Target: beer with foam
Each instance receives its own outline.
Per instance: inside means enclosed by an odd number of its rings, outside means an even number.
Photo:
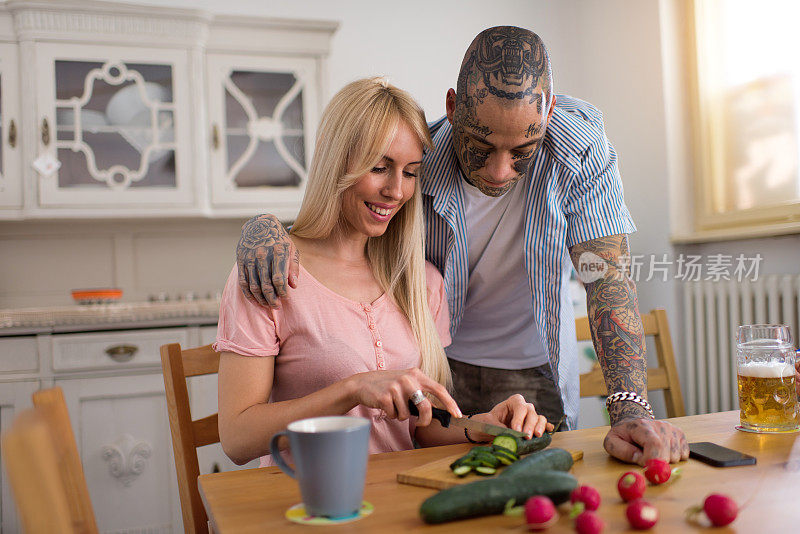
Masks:
[[[794,362],[776,361],[753,361],[738,364],[738,387],[741,424],[744,428],[764,432],[792,431],[798,428],[798,401],[795,386]]]

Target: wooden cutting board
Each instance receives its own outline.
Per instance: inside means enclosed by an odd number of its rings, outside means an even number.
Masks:
[[[467,483],[480,479],[493,478],[495,475],[488,477],[471,474],[464,477],[458,477],[454,475],[449,467],[451,463],[466,453],[462,452],[441,459],[406,470],[397,474],[397,481],[400,483],[436,489],[445,489],[450,487]],[[583,458],[583,450],[576,451],[570,450],[574,461],[577,461]],[[503,472],[500,469],[498,473]]]

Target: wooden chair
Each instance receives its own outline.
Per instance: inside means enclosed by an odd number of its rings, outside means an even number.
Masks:
[[[86,481],[64,396],[61,388],[56,387],[37,391],[32,396],[34,406],[41,411],[48,420],[50,430],[53,435],[61,476],[66,488],[69,508],[76,532],[96,534],[98,530]]]
[[[645,336],[654,336],[658,367],[648,369],[648,390],[664,390],[667,417],[678,417],[686,415],[668,322],[666,311],[662,309],[654,309],[649,313],[641,315]],[[582,397],[608,395],[601,368],[597,364],[593,370],[580,376],[580,393]],[[578,341],[592,341],[588,318],[584,317],[576,319],[576,331]]]
[[[51,533],[96,534],[98,531],[85,479],[62,391],[58,387],[33,393],[34,408],[23,412],[2,439],[3,457],[6,464],[6,469],[20,514],[22,530],[28,534]]]
[[[220,355],[212,349],[211,345],[183,350],[178,343],[161,346],[161,356],[167,403],[182,512],[184,530],[187,534],[209,532],[210,527],[197,485],[199,470],[197,448],[219,442],[218,417],[217,413],[201,419],[192,421],[186,379],[190,377],[218,373]]]

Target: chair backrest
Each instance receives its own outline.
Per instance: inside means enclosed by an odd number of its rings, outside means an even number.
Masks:
[[[218,415],[214,414],[197,420],[192,420],[186,379],[190,377],[219,373],[219,353],[215,352],[211,345],[183,350],[179,344],[175,343],[161,346],[161,357],[167,403],[184,528],[186,533],[208,532],[208,519],[197,486],[199,471],[197,448],[219,442]]]
[[[3,433],[1,442],[6,471],[17,506],[22,530],[28,534],[42,534],[56,532],[75,533],[70,514],[67,495],[59,472],[58,457],[46,418],[42,413],[33,409],[22,412],[9,429]]]
[[[62,390],[58,387],[38,391],[33,396],[34,408],[22,412],[2,438],[3,457],[11,487],[19,510],[22,531],[31,534],[59,532],[78,534],[97,534],[98,530],[85,478]]]
[[[648,391],[655,390],[664,390],[667,417],[679,417],[685,415],[685,410],[667,316],[664,309],[655,309],[650,312],[641,315],[645,336],[654,336],[658,367],[648,369]],[[600,368],[596,365],[593,370],[580,376],[580,393],[582,397],[607,395],[606,385]],[[576,331],[578,341],[592,341],[588,317],[576,318]]]
[[[58,459],[58,468],[66,490],[69,509],[75,531],[80,533],[95,534],[98,530],[86,481],[63,392],[60,387],[56,387],[37,391],[33,395],[33,404],[47,420],[48,426],[53,437],[55,449]]]

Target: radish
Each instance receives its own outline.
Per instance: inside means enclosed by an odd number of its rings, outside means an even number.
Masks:
[[[570,500],[571,504],[582,503],[585,510],[593,511],[597,510],[601,502],[601,498],[599,492],[594,487],[583,485],[573,489],[570,495]]]
[[[736,519],[739,510],[736,502],[730,497],[726,495],[716,493],[708,495],[704,501],[703,506],[698,506],[690,507],[687,511],[687,517],[690,519],[702,510],[714,526],[724,526],[730,524]]]
[[[575,529],[578,534],[601,534],[605,526],[605,525],[602,519],[592,511],[585,511],[576,517],[575,522]]]
[[[620,495],[624,501],[628,502],[643,496],[645,492],[646,486],[645,480],[643,476],[637,472],[630,471],[623,474],[618,481],[617,487]]]
[[[630,524],[634,529],[645,530],[652,528],[657,523],[659,516],[658,509],[644,499],[636,499],[628,504],[626,511],[626,516]]]
[[[644,474],[648,481],[655,485],[658,485],[668,481],[672,473],[669,463],[662,459],[658,458],[654,458],[647,461]]]
[[[526,501],[524,509],[527,525],[530,530],[543,530],[548,528],[558,520],[558,515],[552,501],[547,496],[533,496]]]

